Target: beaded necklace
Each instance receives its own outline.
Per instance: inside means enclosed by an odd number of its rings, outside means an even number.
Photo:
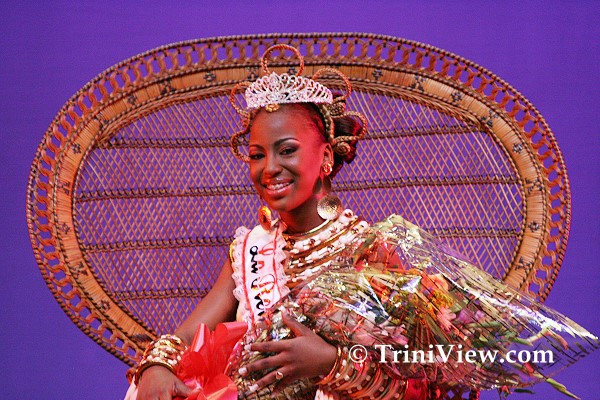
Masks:
[[[350,210],[344,210],[336,220],[327,221],[307,232],[300,234],[282,234],[286,244],[284,248],[290,255],[288,261],[284,266],[286,274],[289,278],[287,286],[291,288],[329,264],[356,236],[360,232],[369,225],[358,217]]]

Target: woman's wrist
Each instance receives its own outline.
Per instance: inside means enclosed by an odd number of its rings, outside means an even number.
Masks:
[[[135,372],[134,379],[134,383],[138,385],[142,374],[149,368],[155,366],[161,366],[167,369],[174,374],[175,374],[183,353],[187,350],[187,347],[181,338],[175,335],[162,335],[156,340],[150,343],[144,352],[141,360]]]
[[[343,353],[348,350],[340,346],[336,346],[336,357],[333,364],[331,368],[327,374],[321,377],[321,378],[317,383],[317,385],[327,385],[332,381],[336,374],[342,361]]]
[[[390,376],[379,364],[368,357],[362,362],[356,362],[352,361],[347,347],[338,347],[335,363],[329,373],[316,383],[318,385],[326,385],[332,390],[344,394],[345,398],[367,398],[379,400],[397,398],[401,399],[404,395],[406,388],[406,380]]]

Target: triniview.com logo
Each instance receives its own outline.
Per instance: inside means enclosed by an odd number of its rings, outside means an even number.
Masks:
[[[502,363],[506,362],[511,363],[525,363],[532,362],[537,364],[542,363],[554,363],[554,355],[552,351],[548,350],[511,350],[502,355],[496,350],[464,350],[462,345],[439,345],[429,345],[429,350],[412,350],[406,345],[399,349],[389,345],[373,345],[378,353],[378,361],[381,363],[413,363],[425,364],[442,363],[461,363],[484,364]],[[350,359],[354,362],[362,362],[366,360],[368,356],[367,349],[361,345],[353,345],[349,350]]]

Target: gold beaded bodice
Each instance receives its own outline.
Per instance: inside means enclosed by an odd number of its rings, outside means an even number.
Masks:
[[[367,223],[359,218],[350,210],[346,210],[335,220],[326,221],[311,231],[295,235],[283,234],[286,244],[284,248],[289,254],[287,261],[284,265],[285,272],[288,277],[287,287],[291,288],[329,264],[356,236],[360,232],[367,227]]]
[[[237,320],[251,323],[267,308],[289,293],[290,289],[295,287],[327,266],[369,225],[359,218],[350,210],[345,210],[334,220],[329,220],[308,232],[294,235],[285,233],[285,224],[277,221],[270,230],[266,230],[260,225],[251,230],[240,226],[230,249],[230,256],[233,273],[232,277],[236,285],[233,294],[239,302]]]

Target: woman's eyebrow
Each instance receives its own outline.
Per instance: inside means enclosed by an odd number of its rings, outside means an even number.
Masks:
[[[273,144],[276,146],[278,146],[283,143],[289,140],[292,140],[298,142],[300,141],[297,138],[293,137],[287,137],[278,140]]]
[[[275,141],[273,145],[276,147],[289,140],[296,141],[294,142],[299,142],[299,140],[297,138],[293,137],[287,137],[285,138],[280,139],[276,141]],[[250,143],[249,146],[249,147],[253,147],[261,149],[263,149],[263,146],[259,144],[254,143]]]

